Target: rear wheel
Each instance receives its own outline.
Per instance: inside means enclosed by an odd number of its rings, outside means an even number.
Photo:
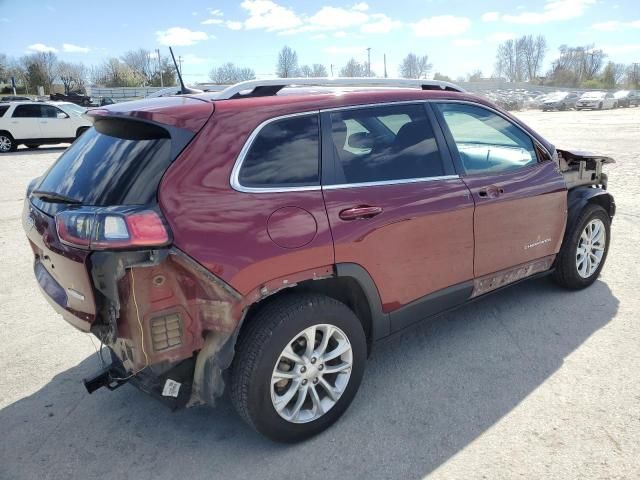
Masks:
[[[5,132],[0,132],[0,153],[5,153],[10,152],[16,149],[16,144],[13,138],[9,133]]]
[[[610,218],[605,209],[598,205],[588,204],[580,214],[572,230],[566,236],[556,262],[556,269],[554,273],[554,278],[561,286],[572,289],[580,289],[591,285],[598,277],[604,265],[609,248],[610,236]]]
[[[303,440],[326,429],[342,415],[356,394],[363,375],[366,358],[366,340],[362,326],[355,314],[345,305],[329,297],[313,294],[283,296],[268,304],[256,314],[239,339],[235,358],[231,370],[231,399],[238,413],[257,431],[277,441],[291,442]]]

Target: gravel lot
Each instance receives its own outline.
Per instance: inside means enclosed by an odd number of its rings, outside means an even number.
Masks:
[[[640,479],[640,337],[637,312],[640,308],[640,264],[637,253],[640,227],[640,108],[611,111],[577,112],[526,112],[518,114],[557,145],[578,147],[611,155],[619,162],[608,168],[610,188],[616,199],[619,213],[614,221],[612,248],[602,278],[586,291],[566,293],[544,278],[519,285],[385,341],[374,351],[358,396],[342,420],[325,433],[300,445],[276,445],[257,435],[242,423],[225,398],[214,411],[203,407],[174,413],[129,385],[111,393],[103,389],[90,396],[86,394],[80,380],[98,368],[91,340],[62,321],[46,303],[36,286],[31,267],[31,254],[19,223],[25,187],[30,179],[41,174],[63,151],[63,147],[17,152],[0,156],[0,368],[0,479],[115,478],[119,479],[194,478],[314,478],[561,479],[575,478]]]

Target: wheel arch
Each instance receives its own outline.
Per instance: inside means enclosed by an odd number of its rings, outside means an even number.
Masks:
[[[567,205],[568,212],[567,220],[566,233],[571,231],[580,213],[588,204],[594,204],[599,205],[605,209],[611,219],[614,217],[616,208],[614,199],[612,195],[604,189],[599,187],[582,186],[570,190],[568,194]]]

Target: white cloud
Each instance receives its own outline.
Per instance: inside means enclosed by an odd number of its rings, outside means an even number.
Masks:
[[[514,15],[505,14],[501,16],[501,20],[511,23],[524,24],[541,24],[553,21],[558,21],[567,20],[579,17],[583,15],[586,9],[597,2],[594,0],[546,0],[544,7],[542,12],[533,12],[527,11]]]
[[[347,33],[343,31],[339,31],[334,33],[334,37],[339,38],[343,38],[347,36]]]
[[[499,20],[500,16],[500,12],[490,11],[492,12],[488,12],[484,13],[481,17],[481,20],[485,22],[493,22]]]
[[[285,7],[272,0],[244,0],[241,4],[242,8],[247,11],[249,17],[242,21],[225,22],[227,27],[235,30],[246,29],[260,29],[270,32],[276,32],[282,35],[290,35],[308,32],[343,31],[359,28],[361,32],[366,34],[387,33],[392,30],[401,27],[402,23],[381,13],[369,13],[369,5],[363,1],[347,7],[324,6],[310,15],[296,13],[292,8]],[[205,23],[217,23],[215,17],[212,22],[202,22]]]
[[[613,20],[593,24],[591,28],[596,30],[608,32],[623,30],[627,28],[640,28],[640,20],[632,21],[628,22],[624,22]]]
[[[352,10],[361,11],[366,11],[369,9],[369,5],[365,2],[361,2],[351,6]]]
[[[364,33],[387,33],[394,29],[402,27],[402,22],[390,18],[384,14],[372,14],[371,17],[371,22],[362,25],[361,30]]]
[[[64,43],[63,46],[63,50],[64,52],[73,53],[86,53],[90,51],[90,48],[86,47],[79,46],[72,44],[68,43]]]
[[[194,31],[181,27],[172,27],[163,31],[157,31],[156,36],[159,43],[163,45],[184,46],[189,46],[208,39],[211,37],[204,32],[198,31]]]
[[[249,17],[244,23],[244,28],[249,30],[254,29],[263,29],[267,31],[278,31],[292,29],[302,25],[302,20],[290,9],[277,4],[269,0],[246,0],[241,3],[241,7],[249,12]]]
[[[224,24],[231,30],[241,30],[243,26],[242,22],[236,21],[228,21]]]
[[[466,38],[459,38],[452,41],[453,45],[458,46],[466,47],[471,46],[475,46],[481,44],[481,41],[476,39]]]
[[[516,34],[512,32],[495,32],[488,36],[489,40],[496,42],[503,42],[509,40],[510,40],[516,37]]]
[[[37,43],[28,46],[27,49],[34,52],[40,52],[44,53],[51,52],[55,52],[59,51],[55,48],[41,43]]]
[[[423,37],[428,37],[447,36],[458,35],[466,31],[471,26],[471,21],[465,17],[458,17],[450,15],[441,15],[422,19],[415,23],[411,24],[411,26],[416,36]]]
[[[635,44],[627,44],[607,45],[603,45],[602,48],[604,51],[610,54],[615,54],[636,53],[636,52],[640,53],[640,42]]]
[[[223,20],[218,18],[211,18],[201,22],[201,24],[206,25],[222,24],[223,22]]]

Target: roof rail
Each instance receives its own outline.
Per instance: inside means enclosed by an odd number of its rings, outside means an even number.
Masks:
[[[216,100],[269,96],[275,95],[282,89],[289,86],[322,86],[345,87],[367,86],[419,88],[423,90],[442,90],[464,92],[462,88],[449,82],[433,80],[407,79],[373,78],[367,77],[359,78],[355,77],[337,78],[308,78],[283,78],[259,80],[252,80],[241,82],[226,88],[216,95]]]

